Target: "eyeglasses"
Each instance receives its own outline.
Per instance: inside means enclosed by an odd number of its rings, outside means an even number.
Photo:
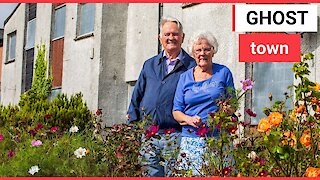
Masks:
[[[181,34],[177,32],[172,32],[174,33],[164,33],[162,34],[166,37],[169,37],[170,35],[175,36],[179,36]]]
[[[210,51],[214,48],[212,47],[208,48],[204,48],[202,49],[203,48],[195,49],[194,52],[196,54],[200,54],[203,50],[204,52],[204,54],[208,54],[212,52]]]

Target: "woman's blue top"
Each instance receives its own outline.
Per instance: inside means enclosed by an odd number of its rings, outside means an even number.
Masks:
[[[199,115],[204,123],[208,118],[209,112],[216,112],[219,108],[216,103],[219,98],[224,98],[226,95],[226,88],[229,87],[234,89],[234,84],[232,74],[230,70],[226,66],[214,63],[213,62],[212,69],[212,76],[208,79],[201,81],[195,82],[193,74],[194,68],[192,68],[180,75],[180,78],[176,89],[174,101],[173,111],[180,111],[187,115],[192,116]],[[182,126],[182,132],[181,136],[188,137],[199,137],[196,134],[197,130],[198,129],[188,125]]]

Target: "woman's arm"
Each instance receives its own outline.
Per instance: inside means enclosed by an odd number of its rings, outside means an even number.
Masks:
[[[188,125],[198,128],[202,121],[200,117],[198,116],[189,116],[180,111],[173,111],[173,115],[176,121],[181,125]]]

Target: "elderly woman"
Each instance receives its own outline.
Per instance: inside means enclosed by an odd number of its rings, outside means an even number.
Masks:
[[[182,125],[181,142],[180,151],[188,160],[187,167],[182,167],[182,169],[188,169],[192,168],[194,176],[199,174],[202,164],[202,155],[204,150],[205,144],[204,140],[202,136],[207,136],[208,132],[202,126],[207,123],[208,113],[215,112],[219,109],[216,103],[217,99],[226,96],[226,88],[234,88],[232,73],[230,71],[226,66],[211,62],[218,49],[218,44],[216,38],[209,32],[196,32],[191,38],[189,42],[189,53],[196,59],[197,66],[181,74],[177,87],[174,100],[173,115],[176,120]],[[219,132],[215,130],[212,136],[217,136]]]

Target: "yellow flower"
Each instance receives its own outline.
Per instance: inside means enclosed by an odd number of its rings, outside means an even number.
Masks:
[[[304,131],[304,132],[300,139],[301,144],[307,147],[310,147],[311,145],[311,137],[309,131]]]
[[[311,88],[315,91],[319,91],[320,89],[320,84],[316,82],[315,81],[315,86],[309,86],[309,88]]]
[[[293,147],[295,146],[297,141],[295,136],[294,133],[291,132],[291,131],[287,131],[283,133],[284,140],[281,142],[285,145],[291,145],[289,146]]]
[[[306,177],[319,177],[320,175],[320,168],[308,167],[305,174]]]
[[[259,123],[258,125],[258,129],[256,129],[260,132],[268,132],[266,131],[270,130],[271,126],[269,123],[270,122],[266,119],[268,118],[262,118]]]
[[[295,121],[297,121],[296,112],[293,110],[290,115],[290,118]]]
[[[271,112],[269,116],[268,117],[269,124],[273,126],[279,126],[281,123],[283,119],[283,115],[281,113],[277,112]]]

